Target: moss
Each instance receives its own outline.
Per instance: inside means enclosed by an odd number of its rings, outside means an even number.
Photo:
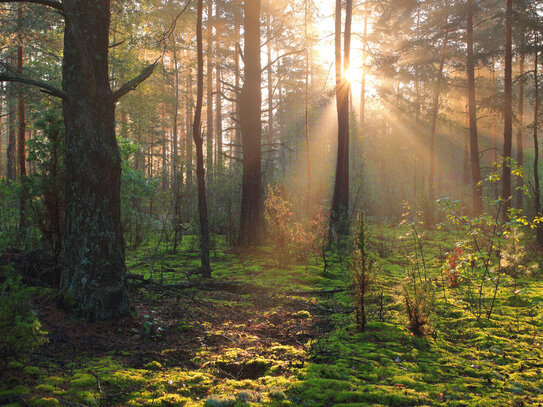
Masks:
[[[43,373],[43,369],[40,368],[35,366],[25,366],[23,370],[26,375],[36,378],[39,378]]]
[[[205,401],[204,406],[207,407],[231,407],[235,405],[236,404],[236,400],[237,399],[232,396],[222,395],[212,395]]]
[[[158,362],[157,361],[153,361],[145,365],[146,370],[157,371],[162,369],[162,365]]]
[[[87,389],[97,385],[97,379],[93,375],[86,373],[75,373],[70,383],[70,388],[81,389]]]
[[[60,403],[58,399],[51,397],[46,397],[42,398],[36,398],[31,400],[30,405],[34,407],[52,407],[60,405]]]

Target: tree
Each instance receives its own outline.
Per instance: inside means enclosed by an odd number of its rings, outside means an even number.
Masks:
[[[207,278],[211,278],[211,270],[209,256],[209,231],[205,185],[205,176],[203,150],[203,139],[201,133],[201,118],[203,99],[203,75],[204,77],[203,68],[204,62],[203,55],[202,24],[203,4],[203,0],[198,0],[197,11],[197,26],[196,30],[197,40],[197,57],[198,61],[197,68],[197,98],[194,116],[193,129],[193,137],[196,148],[197,171],[196,169],[198,190],[198,205],[200,225],[200,236],[201,264],[203,276]]]
[[[505,44],[505,63],[504,94],[505,98],[504,105],[504,144],[503,155],[504,157],[502,183],[502,198],[504,201],[504,216],[506,213],[507,209],[511,208],[511,163],[512,141],[512,122],[513,118],[512,107],[512,12],[512,0],[506,0],[505,27],[506,27]]]
[[[337,228],[338,232],[342,233],[346,233],[346,217],[348,213],[349,203],[349,108],[350,84],[344,73],[348,71],[350,66],[350,52],[352,9],[352,0],[346,0],[346,10],[344,42],[343,59],[343,70],[342,67],[341,32],[342,22],[341,0],[336,0],[335,44],[336,86],[336,104],[338,119],[338,136],[337,159],[334,192],[331,211],[331,221]]]
[[[475,60],[473,48],[473,17],[474,9],[473,0],[467,0],[466,36],[467,50],[466,68],[467,72],[468,100],[469,130],[470,158],[473,207],[473,214],[481,214],[483,206],[482,199],[482,189],[480,184],[481,176],[479,158],[479,150],[478,141],[476,104],[475,87]]]
[[[19,82],[37,86],[50,95],[62,98],[64,117],[66,148],[65,154],[66,184],[65,232],[63,242],[61,287],[65,304],[78,310],[81,315],[90,320],[102,320],[122,317],[130,314],[129,298],[124,260],[124,243],[120,221],[120,193],[121,159],[115,135],[115,103],[122,97],[151,75],[157,63],[150,65],[138,76],[115,91],[111,90],[108,67],[110,7],[110,0],[65,0],[61,3],[54,0],[25,0],[27,2],[45,5],[54,9],[65,18],[62,90],[44,81],[28,78],[15,72],[1,72],[0,81]],[[5,3],[15,0],[0,0]]]
[[[251,245],[259,242],[261,232],[263,212],[263,192],[261,176],[262,168],[261,158],[262,154],[261,146],[261,78],[260,43],[260,22],[261,0],[245,1],[244,8],[244,81],[239,100],[239,113],[242,141],[242,162],[243,166],[239,242],[243,245]]]

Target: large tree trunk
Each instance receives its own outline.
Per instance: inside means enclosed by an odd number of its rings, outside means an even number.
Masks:
[[[306,208],[306,216],[310,217],[311,191],[311,172],[310,153],[309,130],[309,89],[310,83],[309,84],[310,73],[310,56],[309,51],[310,47],[308,34],[309,16],[310,11],[309,4],[309,0],[305,0],[304,26],[305,30],[304,32],[306,53],[305,51],[305,99],[304,123],[305,137],[306,159],[307,183]]]
[[[14,85],[12,84],[6,85],[7,93],[7,113],[8,117],[7,124],[8,131],[6,152],[7,156],[7,178],[13,182],[16,178],[16,128],[15,121],[16,119],[14,97],[11,95]]]
[[[101,320],[125,316],[130,314],[129,295],[125,276],[124,247],[120,218],[120,197],[121,159],[115,135],[115,102],[110,88],[108,66],[108,46],[110,15],[110,0],[64,0],[63,4],[70,21],[66,26],[64,39],[63,89],[67,96],[63,102],[64,117],[66,133],[66,222],[63,246],[63,269],[61,284],[65,300],[85,317],[92,320]]]
[[[209,256],[210,247],[209,238],[209,231],[205,183],[205,175],[203,151],[203,141],[201,133],[201,116],[203,100],[203,67],[204,63],[203,58],[202,25],[203,4],[203,0],[198,0],[197,11],[197,56],[198,60],[197,75],[197,97],[193,127],[193,137],[196,148],[197,170],[196,169],[198,190],[198,203],[200,226],[200,234],[201,264],[203,277],[211,278],[211,270]]]
[[[473,47],[473,0],[467,0],[467,28],[466,32],[467,50],[467,59],[466,63],[468,88],[469,122],[470,146],[471,177],[472,185],[473,213],[476,215],[481,213],[483,208],[482,197],[482,189],[480,183],[481,179],[479,155],[476,109],[475,82],[475,69]]]
[[[242,191],[240,222],[240,233],[239,240],[241,245],[250,245],[259,243],[261,234],[263,210],[262,184],[261,177],[262,168],[261,159],[261,74],[260,47],[260,22],[261,0],[246,1],[244,7],[245,12],[244,21],[245,30],[244,53],[245,62],[244,73],[245,78],[240,97],[239,112],[241,126],[243,162]]]
[[[504,144],[503,155],[504,157],[502,183],[502,198],[504,201],[504,215],[507,215],[507,211],[511,206],[511,164],[512,142],[512,52],[512,0],[506,0],[506,19],[505,23],[506,27],[505,46],[505,66],[504,89]]]
[[[336,31],[335,35],[336,59],[336,103],[338,119],[338,136],[337,159],[334,192],[331,211],[331,219],[339,234],[348,233],[347,220],[349,205],[349,106],[350,84],[343,73],[349,69],[350,63],[350,45],[352,13],[352,0],[346,0],[346,11],[344,45],[343,58],[343,70],[341,66],[341,0],[336,0]]]

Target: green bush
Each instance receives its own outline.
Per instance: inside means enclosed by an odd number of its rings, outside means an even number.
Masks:
[[[30,306],[29,299],[30,294],[28,288],[23,285],[21,281],[21,277],[15,273],[11,267],[4,266],[0,268],[0,336],[2,339],[0,342],[0,367],[4,367],[7,363],[9,359],[23,359],[37,347],[46,341],[45,332],[42,330],[41,325]]]

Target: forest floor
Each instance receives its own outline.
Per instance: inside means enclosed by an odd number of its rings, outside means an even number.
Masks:
[[[401,286],[405,278],[405,252],[394,243],[401,232],[392,228],[379,232],[380,256],[382,297],[373,309],[369,329],[363,333],[356,332],[352,310],[351,278],[340,255],[331,255],[326,273],[319,259],[311,258],[300,264],[279,265],[273,249],[264,247],[248,251],[232,251],[218,247],[213,253],[214,283],[200,284],[190,270],[197,270],[198,256],[194,239],[188,236],[176,255],[150,244],[127,254],[129,273],[149,278],[152,270],[154,285],[136,279],[132,294],[135,316],[115,323],[88,323],[67,315],[53,304],[51,290],[37,290],[33,305],[50,338],[26,363],[11,362],[0,383],[0,404],[42,406],[245,406],[250,405],[343,406],[472,406],[535,406],[543,404],[543,339],[539,314],[533,310],[543,299],[543,283],[538,276],[517,282],[515,287],[504,286],[500,293],[494,317],[477,320],[462,303],[459,292],[441,287],[436,294],[436,308],[428,335],[416,337],[407,329]],[[425,236],[426,260],[429,270],[437,276],[440,250],[452,244],[450,238],[433,231]],[[194,287],[179,284],[193,280]]]

